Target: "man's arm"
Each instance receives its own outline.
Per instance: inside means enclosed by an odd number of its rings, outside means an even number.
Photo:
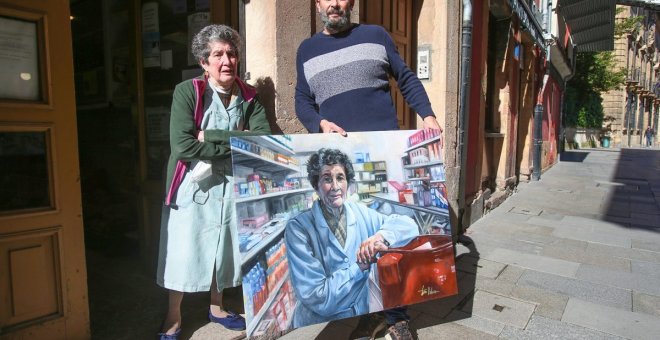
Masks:
[[[400,55],[394,43],[388,33],[383,29],[381,32],[384,45],[386,49],[388,56],[392,73],[403,96],[406,101],[418,114],[423,120],[423,127],[442,130],[437,121],[433,111],[427,94],[421,82],[414,72],[410,69]]]
[[[302,50],[305,49],[303,42],[297,51],[296,63],[297,78],[295,96],[295,109],[297,117],[307,130],[312,133],[321,132],[321,122],[322,118],[318,111],[318,110],[315,100],[305,76],[303,62],[301,54]]]

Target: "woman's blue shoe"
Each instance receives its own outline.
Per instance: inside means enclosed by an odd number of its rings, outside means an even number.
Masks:
[[[178,336],[180,335],[181,331],[181,330],[179,327],[173,334],[159,333],[157,334],[159,340],[178,340]]]
[[[222,318],[213,316],[210,309],[208,315],[210,321],[221,325],[227,329],[237,331],[241,331],[246,329],[246,323],[244,318],[240,315],[229,311],[227,317]]]

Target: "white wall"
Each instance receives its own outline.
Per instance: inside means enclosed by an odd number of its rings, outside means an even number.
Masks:
[[[251,73],[248,83],[254,85],[258,79],[268,77],[275,78],[276,74],[277,61],[276,50],[276,23],[275,6],[276,1],[251,1],[245,5],[246,17],[246,30],[245,34],[246,48],[245,54],[246,58],[246,71]],[[276,78],[272,80],[276,83]]]

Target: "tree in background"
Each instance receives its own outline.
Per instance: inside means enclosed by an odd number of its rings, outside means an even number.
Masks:
[[[604,51],[602,52],[586,52],[578,53],[576,59],[576,69],[574,77],[567,84],[564,110],[565,114],[564,124],[569,127],[602,128],[604,116],[601,93],[621,88],[625,83],[626,77],[626,69],[617,67],[614,51]],[[626,34],[634,33],[639,27],[643,16],[633,16],[621,20],[615,24],[614,35],[617,39]],[[621,7],[617,9],[617,14],[628,8]]]
[[[611,51],[593,52],[578,53],[576,61],[576,71],[575,76],[571,79],[567,85],[565,103],[565,107],[566,117],[565,122],[566,126],[590,128],[598,128],[602,127],[603,117],[603,108],[600,93],[616,89],[620,89],[625,82],[626,76],[626,70],[621,68],[617,68],[614,53]]]

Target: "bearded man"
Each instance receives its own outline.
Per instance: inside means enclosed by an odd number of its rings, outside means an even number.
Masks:
[[[392,39],[386,30],[380,26],[351,23],[351,11],[354,5],[354,0],[316,0],[316,7],[325,29],[302,42],[298,49],[296,62],[297,74],[295,105],[297,117],[310,133],[339,133],[343,135],[353,131],[379,131],[399,129],[396,109],[391,98],[389,78],[394,77],[405,100],[423,120],[423,127],[441,130],[433,111],[427,94],[421,82],[400,56]],[[388,327],[387,339],[413,339],[408,324],[409,317],[404,307],[383,311]],[[357,329],[351,335],[351,339],[365,335],[372,338],[385,325],[372,317],[361,318]]]

